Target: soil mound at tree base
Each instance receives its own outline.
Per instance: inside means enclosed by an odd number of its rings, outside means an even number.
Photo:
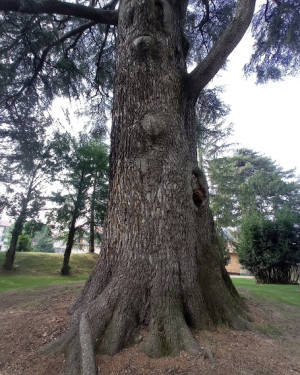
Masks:
[[[277,375],[300,374],[300,332],[299,307],[285,305],[281,310],[269,302],[247,299],[247,303],[250,313],[254,320],[254,325],[259,331],[255,333],[247,331],[234,331],[222,326],[214,331],[203,331],[196,335],[201,346],[211,350],[217,363],[213,364],[202,355],[193,357],[183,352],[176,358],[169,357],[157,359],[151,359],[141,352],[140,344],[130,348],[126,349],[113,357],[98,355],[96,359],[101,375],[165,375],[169,374],[180,375],[197,375],[201,374],[210,375]],[[38,354],[39,348],[44,344],[61,335],[66,329],[68,319],[67,310],[71,303],[77,295],[84,283],[74,283],[66,285],[57,285],[46,288],[27,291],[8,292],[0,294],[0,375],[64,375],[64,357],[60,356],[54,359]]]

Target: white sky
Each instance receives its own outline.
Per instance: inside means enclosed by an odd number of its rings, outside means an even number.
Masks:
[[[243,65],[248,62],[251,54],[251,49],[252,41],[250,32],[248,30],[247,34],[231,55],[229,61],[226,71],[222,71],[213,81],[213,85],[221,85],[226,88],[222,96],[225,103],[231,105],[231,112],[227,121],[234,123],[234,135],[230,141],[239,143],[241,147],[246,147],[270,157],[285,169],[297,168],[296,173],[300,175],[300,97],[299,93],[300,83],[300,77],[289,77],[282,81],[278,82],[271,82],[266,84],[256,85],[254,75],[246,79],[243,74]]]

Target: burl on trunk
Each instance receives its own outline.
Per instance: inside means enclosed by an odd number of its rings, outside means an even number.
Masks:
[[[222,323],[226,323],[238,328],[246,326],[242,304],[225,270],[221,252],[219,248],[209,207],[208,190],[204,175],[197,165],[197,158],[194,119],[195,96],[190,93],[186,78],[185,54],[187,42],[183,36],[184,16],[186,12],[187,2],[166,0],[144,1],[140,0],[122,0],[120,4],[116,72],[114,96],[110,167],[110,191],[105,228],[99,260],[80,296],[71,307],[72,317],[68,333],[56,343],[56,347],[66,347],[69,354],[67,368],[70,373],[91,374],[94,370],[94,351],[112,355],[134,342],[142,326],[149,331],[141,343],[148,356],[177,355],[182,349],[194,354],[199,351],[199,345],[193,336],[191,329],[199,329]]]

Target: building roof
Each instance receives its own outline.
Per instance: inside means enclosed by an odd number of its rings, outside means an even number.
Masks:
[[[10,227],[12,223],[9,221],[5,219],[0,219],[0,226],[5,227]]]

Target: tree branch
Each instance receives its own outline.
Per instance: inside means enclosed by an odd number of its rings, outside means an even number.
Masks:
[[[97,23],[92,21],[85,24],[84,24],[75,29],[72,30],[61,37],[61,38],[50,44],[44,49],[40,58],[37,58],[38,62],[38,63],[32,76],[26,80],[21,89],[16,93],[9,96],[6,100],[7,103],[11,100],[18,98],[28,87],[32,86],[38,76],[38,75],[42,70],[47,56],[53,47],[62,43],[66,40],[73,36],[74,36],[79,33],[82,33],[87,29],[95,25]]]
[[[202,0],[203,3],[205,7],[205,12],[203,17],[198,27],[201,33],[202,33],[203,27],[207,22],[209,22],[210,17],[210,13],[209,2],[208,0]]]
[[[54,14],[67,15],[87,19],[99,23],[113,25],[117,25],[118,21],[118,11],[110,10],[99,9],[78,4],[64,2],[57,0],[29,0],[25,1],[21,0],[0,0],[0,11],[12,11],[21,13],[32,14]]]
[[[212,79],[223,65],[230,54],[238,44],[242,38],[251,22],[253,16],[256,0],[238,0],[237,3],[236,12],[235,16],[229,25],[207,55],[188,76],[187,85],[190,94],[196,101],[201,91]]]

